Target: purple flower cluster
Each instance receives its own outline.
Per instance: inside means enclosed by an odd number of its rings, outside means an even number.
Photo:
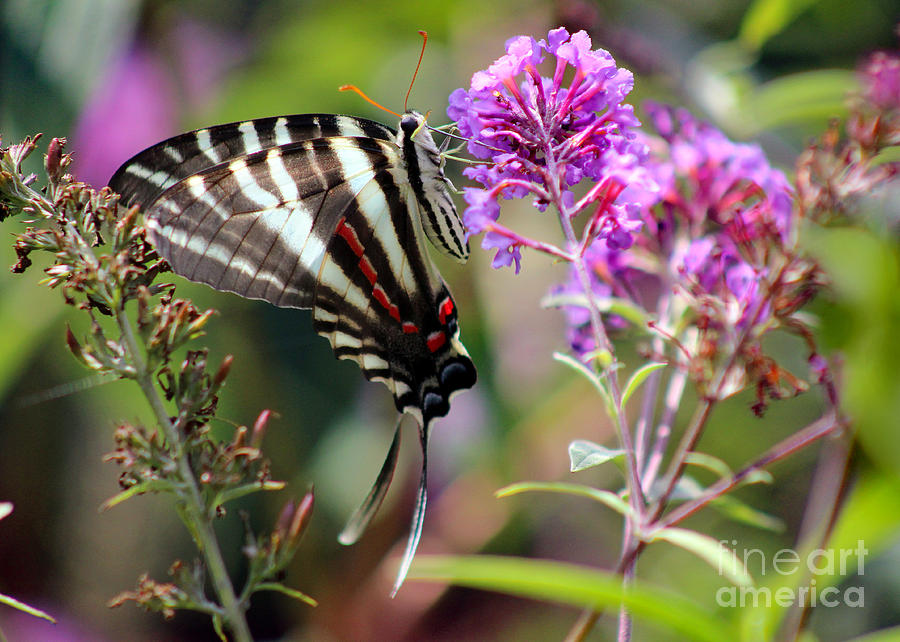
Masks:
[[[759,146],[733,142],[711,125],[698,121],[686,111],[649,103],[645,111],[658,136],[641,135],[641,139],[651,150],[644,165],[660,188],[654,199],[644,197],[640,215],[642,225],[630,252],[616,252],[595,243],[583,254],[593,281],[593,296],[602,301],[612,296],[623,299],[670,327],[676,319],[662,319],[662,314],[691,313],[703,336],[691,346],[684,346],[693,357],[701,350],[722,355],[737,349],[742,337],[764,326],[774,314],[771,302],[778,277],[775,267],[789,250],[794,229],[792,217],[792,188],[782,172],[771,167]],[[583,354],[596,348],[584,309],[568,307],[569,341],[576,352]],[[569,282],[560,286],[556,293],[568,293],[581,288],[573,268]],[[640,202],[639,187],[628,186],[623,196]],[[609,319],[606,325],[616,328],[616,319]]]
[[[708,124],[697,121],[688,112],[650,103],[647,107],[649,119],[661,139],[648,163],[662,187],[660,207],[647,213],[654,217],[655,246],[669,248],[668,276],[706,305],[712,300],[723,305],[720,320],[725,327],[743,330],[747,323],[756,323],[760,317],[763,293],[757,286],[768,277],[768,260],[773,249],[784,250],[792,238],[792,189],[783,173],[771,167],[759,146],[732,142],[720,131]],[[658,210],[666,213],[665,225],[659,225]]]
[[[628,247],[637,225],[618,196],[626,184],[645,185],[649,192],[654,188],[640,162],[646,149],[635,140],[633,129],[639,125],[631,106],[623,101],[634,85],[631,72],[617,67],[611,55],[602,49],[593,50],[589,36],[583,30],[571,35],[563,27],[550,31],[545,41],[519,35],[506,42],[506,52],[486,70],[475,72],[468,90],[458,89],[451,94],[447,113],[468,141],[468,150],[474,157],[492,162],[466,169],[464,174],[485,187],[465,189],[467,207],[463,217],[470,235],[486,232],[482,247],[497,250],[494,267],[514,264],[520,268],[520,247],[528,242],[496,223],[499,216],[498,198],[521,198],[532,194],[537,208],[543,211],[552,203],[561,210],[560,215],[570,217],[597,203],[595,234],[617,247]],[[576,202],[572,187],[586,178],[596,183],[587,196]],[[554,62],[552,77],[542,76],[538,69],[548,58]]]
[[[743,366],[745,378],[757,384],[761,409],[767,396],[780,396],[779,380],[795,381],[762,352],[757,339],[769,329],[783,325],[797,327],[788,317],[815,292],[815,267],[799,258],[794,248],[796,233],[794,191],[784,174],[770,165],[759,145],[732,142],[719,130],[680,109],[649,103],[645,109],[655,136],[642,131],[631,106],[624,101],[634,85],[631,73],[618,67],[608,52],[592,49],[588,35],[555,28],[544,41],[520,35],[507,41],[506,54],[473,76],[469,90],[457,89],[451,96],[448,112],[476,158],[488,161],[463,171],[483,187],[466,189],[464,221],[470,234],[486,233],[481,247],[496,250],[493,266],[514,265],[519,271],[521,246],[550,253],[571,265],[568,280],[553,290],[567,317],[569,344],[579,357],[608,348],[608,334],[640,318],[649,319],[660,335],[678,348],[679,361],[701,385],[723,363]],[[530,197],[541,212],[552,204],[559,216],[565,242],[555,245],[527,238],[499,223],[500,199]],[[552,62],[552,76],[542,76],[537,68]],[[887,71],[878,73],[882,88],[890,85]],[[603,328],[593,325],[599,315]]]
[[[694,230],[709,225],[725,228],[734,238],[750,241],[776,236],[787,243],[792,232],[791,221],[792,199],[791,188],[783,172],[772,169],[759,145],[736,143],[728,139],[722,132],[708,124],[697,120],[688,111],[648,102],[644,107],[659,138],[650,143],[654,151],[647,164],[661,187],[660,200],[675,210],[687,226]]]

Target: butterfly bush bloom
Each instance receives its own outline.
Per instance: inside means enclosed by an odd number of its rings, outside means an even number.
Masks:
[[[845,124],[833,123],[822,137],[809,145],[798,160],[796,176],[799,209],[804,217],[819,222],[825,222],[846,217],[854,218],[867,208],[864,203],[886,203],[885,211],[895,213],[887,220],[896,230],[900,225],[897,208],[886,205],[896,200],[896,178],[900,171],[900,162],[881,152],[900,144],[900,51],[874,51],[860,66],[858,76],[861,92],[849,102],[850,112]]]
[[[473,156],[486,162],[464,170],[465,175],[483,186],[466,188],[464,219],[470,235],[485,232],[482,248],[496,250],[493,266],[520,266],[522,246],[549,252],[570,264],[569,278],[551,293],[566,315],[570,348],[582,358],[610,349],[607,336],[639,320],[655,332],[655,349],[672,355],[706,395],[723,397],[751,382],[757,385],[759,411],[767,399],[797,392],[805,385],[773,362],[760,348],[759,338],[772,328],[785,327],[803,336],[815,355],[809,332],[792,315],[817,289],[815,264],[799,256],[793,244],[797,233],[793,189],[783,173],[770,165],[759,145],[732,142],[719,130],[680,109],[651,103],[645,109],[655,135],[644,132],[626,99],[633,86],[632,73],[620,68],[606,51],[593,49],[586,32],[570,34],[563,28],[551,30],[545,41],[519,35],[506,42],[506,54],[472,77],[470,88],[453,92],[448,110]],[[541,212],[552,204],[559,216],[565,240],[559,247],[523,237],[499,222],[501,199],[530,197]],[[542,76],[538,68],[553,68],[551,76]]]
[[[531,195],[537,208],[543,212],[552,202],[568,219],[596,204],[591,233],[616,248],[627,248],[640,225],[625,202],[618,197],[627,184],[643,185],[648,192],[655,188],[641,163],[646,148],[635,139],[634,130],[639,124],[630,105],[623,101],[634,85],[631,72],[617,67],[611,55],[602,49],[592,49],[591,40],[583,30],[571,35],[564,27],[550,31],[545,41],[519,35],[506,42],[506,52],[488,68],[473,75],[469,89],[458,89],[451,94],[447,113],[457,124],[461,135],[468,139],[468,151],[477,158],[491,162],[465,169],[464,175],[482,184],[483,188],[466,188],[464,195],[467,206],[463,216],[470,235],[485,232],[482,247],[496,250],[494,268],[514,264],[519,271],[521,259],[520,248],[530,242],[497,223],[499,212],[498,198],[521,198]],[[572,188],[586,178],[597,184],[577,202]],[[552,77],[542,76],[538,68],[548,61],[553,67]]]
[[[848,155],[850,161],[858,161],[861,166],[872,154],[876,155],[886,148],[900,145],[900,50],[873,52],[864,62],[858,73],[862,90],[860,99],[851,109],[851,114],[847,124],[847,135],[859,149],[854,155]],[[896,174],[900,165],[896,160],[882,159],[880,170],[873,167],[866,167],[865,171],[870,182],[885,182]],[[857,181],[855,186],[861,192],[869,191],[871,187],[864,185],[865,181]],[[858,169],[851,166],[851,171]]]
[[[874,106],[884,110],[894,110],[900,108],[900,52],[876,51],[865,62],[860,71],[860,76],[864,97]]]
[[[629,252],[614,252],[596,240],[584,255],[590,270],[593,296],[600,301],[620,300],[653,320],[658,330],[678,345],[686,367],[701,384],[717,364],[736,356],[747,376],[758,385],[760,411],[766,396],[778,397],[801,389],[803,384],[778,367],[759,350],[758,338],[772,327],[797,327],[788,317],[814,293],[816,268],[796,255],[793,246],[795,229],[792,188],[782,172],[771,167],[759,146],[732,142],[719,130],[694,118],[687,111],[651,103],[645,106],[655,137],[642,132],[638,138],[651,150],[643,163],[660,190],[653,199],[639,194],[641,186],[628,186],[622,196],[644,203],[639,212],[640,227]],[[597,348],[585,309],[574,306],[566,306],[570,344],[575,353],[586,354]],[[580,289],[580,281],[573,268],[569,281],[557,287],[555,294],[570,294]],[[604,321],[611,331],[626,325],[625,320],[611,315]]]

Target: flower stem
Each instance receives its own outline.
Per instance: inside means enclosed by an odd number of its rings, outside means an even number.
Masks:
[[[834,413],[830,412],[772,447],[754,461],[730,477],[719,481],[709,487],[699,496],[678,506],[655,524],[653,529],[660,529],[673,526],[696,512],[718,497],[733,489],[752,473],[786,457],[839,429],[841,425]]]
[[[179,511],[205,561],[214,588],[221,603],[221,614],[224,621],[231,630],[237,642],[253,642],[243,608],[237,597],[228,574],[227,568],[201,494],[200,487],[184,451],[180,436],[171,421],[163,401],[154,385],[151,373],[137,343],[131,324],[124,310],[124,305],[119,305],[115,311],[116,319],[136,373],[135,378],[146,398],[173,451],[179,474],[183,484],[179,495],[184,502],[183,510]]]
[[[650,426],[654,419],[661,373],[657,371],[650,374],[645,384],[641,405],[641,411],[638,417],[635,428],[635,458],[638,466],[643,475],[642,480],[643,491],[647,493],[647,454],[649,446]],[[654,349],[662,345],[662,340],[654,339]],[[655,354],[661,354],[661,350],[657,350]]]
[[[528,238],[519,234],[507,227],[499,223],[493,222],[486,223],[484,227],[485,231],[494,232],[512,240],[517,244],[539,251],[566,261],[574,261],[575,257],[571,254],[552,244]]]
[[[630,642],[632,633],[632,617],[623,603],[620,607],[618,618],[618,629],[617,642]],[[622,584],[623,590],[627,590],[635,581],[636,574],[637,558],[633,557],[628,562],[621,571],[622,577]],[[625,520],[625,524],[623,529],[622,550],[623,553],[628,550],[634,538],[635,525],[629,520]]]
[[[639,518],[644,514],[644,497],[640,480],[633,441],[622,402],[622,397],[615,368],[609,368],[607,376],[610,392],[616,412],[614,420],[619,439],[626,456],[626,463],[628,470],[629,494],[632,507]],[[575,260],[574,265],[589,305],[591,320],[598,347],[606,350],[613,354],[611,345],[603,327],[600,312],[594,299],[589,277],[583,257],[579,256]]]
[[[632,634],[632,618],[624,604],[621,604],[618,617],[618,627],[617,642],[630,642]],[[623,589],[626,589],[629,585],[633,583],[635,574],[636,558],[632,558],[631,562],[623,571]]]
[[[810,486],[811,490],[809,501],[805,510],[798,537],[796,549],[802,551],[811,551],[825,547],[834,527],[842,500],[847,490],[850,461],[852,450],[852,430],[846,430],[827,442],[821,451],[815,475]],[[797,639],[804,623],[809,615],[810,604],[797,604],[786,614],[781,627],[781,639]],[[811,577],[810,571],[805,569],[803,584],[809,585]]]
[[[654,483],[667,448],[675,415],[680,404],[687,380],[687,374],[684,370],[676,368],[670,377],[664,399],[664,408],[662,416],[655,430],[653,446],[647,460],[642,479],[644,489],[646,493]]]
[[[644,498],[639,477],[634,447],[622,403],[622,399],[615,368],[609,368],[607,376],[611,396],[617,415],[613,418],[620,442],[626,454],[626,465],[628,469],[628,482],[630,503],[639,519],[644,513]],[[544,149],[547,165],[545,184],[549,187],[550,195],[559,215],[559,220],[569,248],[580,247],[573,227],[571,214],[563,200],[560,182],[564,173],[557,165],[552,146],[548,141]],[[575,269],[588,304],[592,330],[594,334],[598,349],[606,350],[610,354],[614,354],[612,346],[603,326],[601,314],[593,295],[593,290],[582,252],[570,258]]]
[[[557,209],[561,226],[569,248],[582,248],[573,257],[572,263],[588,303],[591,325],[597,348],[607,351],[610,355],[614,354],[613,348],[602,322],[601,313],[594,297],[588,269],[584,259],[584,243],[579,243],[572,224],[572,217],[562,198],[562,190],[559,182],[563,173],[556,168],[556,160],[552,152],[552,146],[548,144],[545,150],[547,161],[547,176],[554,179],[545,181],[549,187],[551,198]],[[625,453],[626,469],[629,502],[634,511],[636,524],[626,518],[622,548],[624,554],[633,538],[633,532],[640,529],[644,519],[646,505],[634,445],[628,424],[614,362],[607,370],[607,381],[615,412],[613,419],[620,444]],[[568,638],[579,640],[590,631],[599,614],[590,609],[591,613],[579,619]],[[631,638],[631,617],[624,605],[619,610],[618,642],[629,642]],[[636,557],[632,557],[623,569],[623,588],[633,583],[636,572]]]

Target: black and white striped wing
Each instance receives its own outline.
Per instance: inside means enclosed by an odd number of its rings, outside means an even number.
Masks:
[[[450,394],[474,383],[474,369],[458,339],[455,305],[427,254],[415,197],[405,182],[397,147],[384,140],[356,137],[316,138],[265,149],[214,166],[179,181],[160,194],[146,212],[147,237],[178,274],[213,287],[284,307],[313,308],[315,329],[328,338],[338,357],[356,360],[367,378],[386,383],[400,411],[413,413],[423,425],[447,412]]]
[[[303,141],[340,136],[353,136],[392,141],[396,135],[389,127],[371,120],[334,114],[305,114],[265,118],[225,124],[185,133],[157,144],[141,152],[122,165],[109,182],[110,187],[123,196],[126,205],[140,204],[147,210],[165,190],[182,180],[223,163],[266,149]]]
[[[414,192],[404,178],[405,170],[396,166],[376,172],[357,194],[353,206],[344,210],[327,249],[318,279],[314,313],[314,328],[321,334],[328,337],[338,357],[355,359],[368,378],[384,382],[392,391],[399,411],[414,414],[420,425],[427,427],[431,420],[448,413],[450,396],[456,391],[474,385],[475,371],[460,341],[456,307],[450,293],[424,249],[425,237]]]
[[[420,114],[409,112],[402,117],[399,134],[373,121],[343,116],[317,115],[281,117],[224,125],[181,135],[143,151],[120,168],[109,183],[127,205],[143,204],[149,240],[179,275],[214,287],[281,306],[313,309],[314,329],[328,339],[338,357],[355,360],[367,378],[387,384],[399,411],[417,417],[424,459],[410,537],[394,590],[402,583],[419,541],[426,503],[426,457],[430,421],[448,412],[451,395],[475,384],[475,368],[459,340],[456,305],[424,248],[426,236],[444,253],[463,261],[469,254],[462,225],[446,189],[438,152]],[[339,539],[344,543],[355,541],[377,509],[389,485],[399,446],[399,427],[377,482]]]
[[[327,249],[342,214],[353,206],[358,190],[392,162],[390,143],[376,140],[337,137],[302,141],[255,152],[215,166],[181,180],[163,192],[145,212],[148,239],[179,275],[215,288],[284,307],[309,308],[314,307],[316,287]]]

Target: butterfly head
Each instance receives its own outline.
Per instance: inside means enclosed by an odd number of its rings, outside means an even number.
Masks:
[[[435,145],[427,124],[427,116],[415,110],[407,110],[401,117],[399,127],[404,137],[428,148]]]
[[[401,117],[400,126],[408,136],[414,136],[422,129],[426,127],[427,115],[424,115],[415,110],[407,110]]]

